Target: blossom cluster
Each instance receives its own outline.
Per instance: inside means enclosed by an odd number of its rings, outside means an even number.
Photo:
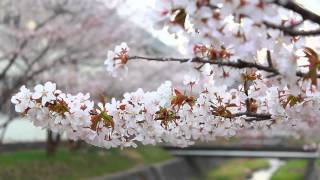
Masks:
[[[162,28],[166,26],[169,27],[169,32],[174,33],[181,33],[190,40],[185,44],[191,55],[205,57],[212,61],[227,60],[233,62],[240,59],[248,62],[259,63],[267,65],[268,63],[266,56],[266,48],[270,53],[272,66],[280,71],[287,84],[295,84],[296,80],[295,75],[298,59],[296,55],[297,51],[303,47],[305,43],[305,38],[289,36],[279,29],[269,28],[265,22],[284,27],[297,28],[304,27],[301,22],[302,18],[299,14],[293,12],[285,9],[270,0],[195,0],[160,0],[156,2],[152,16],[154,18],[155,26]],[[224,72],[232,74],[236,77],[240,77],[240,72],[227,69],[220,73],[222,77]],[[288,1],[279,1],[279,3],[285,4]],[[263,53],[263,57],[258,55]],[[186,26],[190,24],[193,26]]]
[[[242,82],[251,82],[249,86],[240,85],[234,89],[228,89],[225,85],[217,86],[211,75],[204,74],[200,84],[198,79],[186,78],[184,82],[186,91],[175,89],[169,81],[162,84],[156,91],[148,92],[139,89],[135,92],[124,94],[124,98],[120,101],[113,98],[110,102],[104,102],[103,97],[98,104],[90,100],[89,94],[80,93],[76,95],[67,94],[56,89],[56,84],[49,82],[35,86],[34,92],[22,86],[20,90],[11,100],[15,107],[16,111],[25,114],[37,126],[50,129],[55,132],[61,133],[65,132],[68,138],[76,140],[81,139],[91,144],[105,148],[135,146],[138,141],[144,144],[168,143],[178,146],[187,146],[198,140],[205,141],[213,140],[217,137],[231,137],[245,130],[266,128],[266,127],[291,131],[298,134],[301,129],[308,128],[310,132],[319,125],[317,118],[320,114],[320,97],[318,92],[315,93],[311,81],[299,81],[299,87],[303,93],[297,95],[293,94],[287,87],[273,86],[267,87],[259,72],[243,72]],[[260,121],[258,116],[252,114],[270,114],[269,121]],[[196,97],[191,89],[195,86],[200,86],[201,91]],[[251,103],[246,104],[249,98]]]
[[[56,84],[49,82],[35,86],[33,92],[22,85],[20,90],[11,100],[17,112],[23,113],[31,119],[35,125],[61,133],[65,132],[69,138],[76,140],[81,139],[91,144],[105,148],[135,146],[138,141],[144,144],[168,143],[178,146],[187,146],[199,140],[204,141],[213,140],[217,137],[228,137],[252,131],[289,133],[293,135],[318,136],[320,125],[317,119],[320,115],[320,95],[318,89],[318,76],[317,72],[319,65],[318,55],[312,48],[304,47],[305,41],[304,37],[289,36],[280,29],[268,27],[268,22],[282,27],[299,28],[302,17],[298,14],[283,8],[270,0],[162,0],[158,0],[156,4],[153,16],[157,27],[168,26],[171,33],[182,32],[190,40],[187,45],[193,57],[189,62],[195,60],[197,73],[193,75],[186,75],[183,82],[185,89],[176,89],[169,81],[162,84],[156,91],[146,92],[141,89],[131,93],[125,93],[122,100],[113,99],[107,103],[102,97],[99,103],[94,103],[90,98],[89,94],[80,93],[76,95],[68,94],[56,89]],[[108,56],[105,62],[108,71],[114,76],[123,75],[128,60],[136,56],[129,56],[129,46],[123,42],[112,51],[108,51]],[[302,68],[298,66],[302,60],[307,60],[307,64]],[[155,58],[142,58],[148,60],[160,60]],[[180,59],[168,58],[164,61],[172,59],[178,61]],[[250,63],[248,67],[244,67],[244,63]],[[289,1],[278,1],[283,4]],[[179,61],[186,62],[187,58]]]
[[[118,74],[122,73],[126,73],[127,69],[127,67],[125,66],[128,60],[128,55],[129,49],[128,45],[124,42],[120,43],[122,44],[116,46],[114,50],[115,51],[108,51],[107,58],[104,63],[106,66],[107,71],[113,76],[116,77]]]

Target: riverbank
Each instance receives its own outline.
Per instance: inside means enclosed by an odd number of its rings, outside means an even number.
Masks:
[[[110,174],[121,171],[127,170],[134,167],[152,164],[173,158],[163,150],[157,147],[147,146],[142,146],[135,149],[126,149],[122,150],[118,149],[107,150],[91,147],[82,148],[78,150],[71,151],[65,148],[59,148],[56,155],[53,157],[47,157],[45,150],[41,149],[10,152],[5,152],[0,154],[0,179],[20,179],[24,178],[36,180],[37,179],[58,180],[69,179],[90,178],[98,176]]]
[[[213,180],[211,179],[220,180],[245,180],[249,178],[254,171],[261,169],[265,169],[269,167],[269,162],[265,159],[246,159],[240,158],[242,159],[231,159],[227,160],[218,167],[209,171],[206,178],[203,179],[208,180]]]

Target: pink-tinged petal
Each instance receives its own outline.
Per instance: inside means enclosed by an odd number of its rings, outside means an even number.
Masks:
[[[46,91],[51,92],[55,91],[56,89],[56,84],[51,82],[46,82],[44,88]]]
[[[16,104],[20,103],[19,102],[17,96],[12,96],[11,101],[11,103]]]
[[[21,113],[25,111],[26,107],[22,104],[17,104],[15,107],[15,111],[19,113]]]
[[[22,87],[21,85],[20,91],[23,93],[29,93],[31,91],[25,87],[25,85],[23,85]]]
[[[44,89],[43,85],[39,84],[35,86],[34,89],[36,92],[42,92]]]
[[[37,91],[33,93],[32,96],[33,99],[40,99],[42,96],[42,92],[41,91]]]

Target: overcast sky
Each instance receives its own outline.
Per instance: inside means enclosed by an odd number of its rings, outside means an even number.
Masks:
[[[318,0],[296,0],[296,2],[297,2],[316,13],[320,15],[320,1]]]

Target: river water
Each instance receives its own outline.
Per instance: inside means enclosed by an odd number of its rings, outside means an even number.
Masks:
[[[269,168],[267,169],[262,169],[254,172],[249,180],[270,180],[272,176],[279,167],[285,164],[285,162],[278,159],[268,159],[269,164]]]
[[[28,120],[21,118],[20,120],[19,118],[10,123],[5,134],[3,142],[6,143],[28,142],[46,141],[46,130],[36,127]],[[65,138],[64,136],[61,138]],[[1,134],[1,129],[0,132]]]

